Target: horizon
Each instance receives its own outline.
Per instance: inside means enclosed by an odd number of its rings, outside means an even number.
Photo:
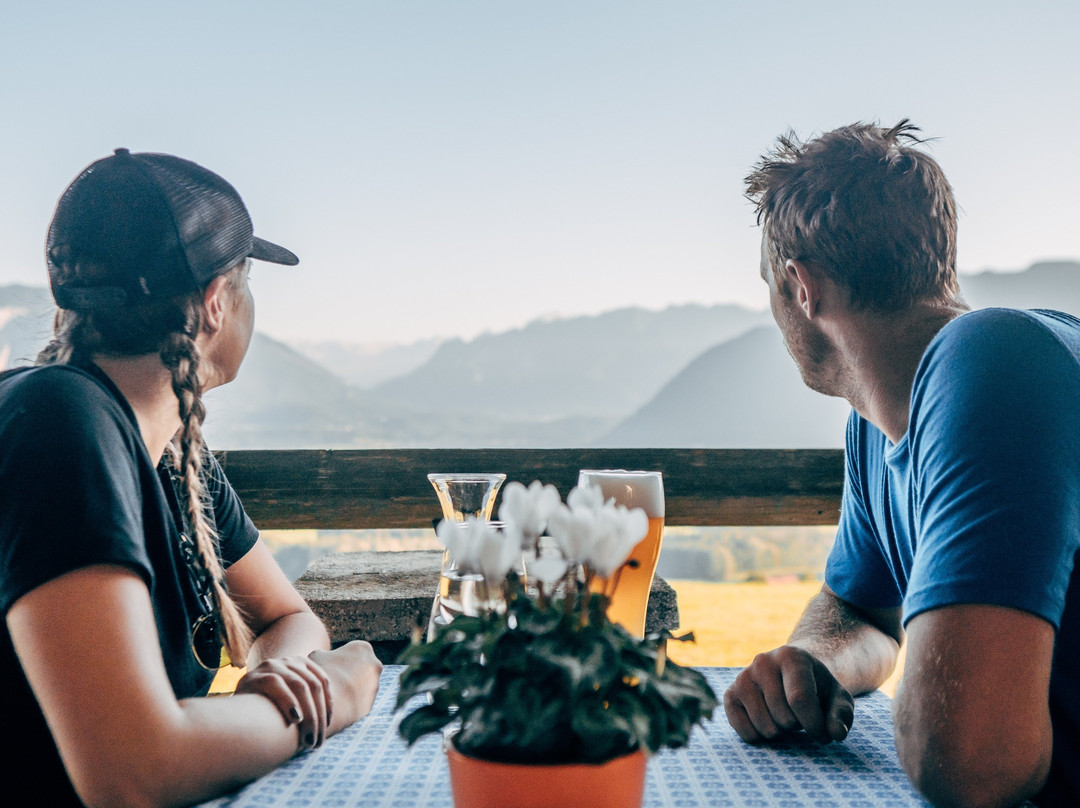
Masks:
[[[858,120],[890,122],[909,116],[930,140],[924,147],[946,170],[961,209],[957,260],[964,274],[1019,271],[1040,256],[1080,256],[1080,155],[1060,145],[1080,124],[1080,112],[1067,89],[1080,74],[1080,55],[1070,38],[1080,25],[1080,4],[1034,0],[1021,10],[1002,2],[913,3],[904,12],[838,0],[809,7],[789,0],[753,8],[691,0],[673,7],[633,0],[535,5],[469,0],[451,5],[425,0],[406,5],[363,2],[314,10],[275,0],[223,4],[194,0],[178,9],[111,0],[90,6],[61,0],[6,9],[0,65],[12,79],[0,85],[0,104],[9,117],[0,144],[9,157],[0,191],[0,242],[6,249],[0,284],[47,285],[41,245],[57,197],[83,167],[117,147],[174,153],[205,165],[238,187],[259,234],[298,252],[298,271],[256,265],[253,282],[259,330],[277,339],[399,344],[507,331],[547,317],[589,316],[621,308],[730,303],[761,310],[769,304],[757,273],[759,236],[741,180],[777,136],[792,128],[802,138]]]
[[[757,307],[731,301],[707,302],[692,301],[687,303],[671,303],[657,307],[634,304],[596,312],[538,315],[527,321],[496,329],[485,329],[468,335],[456,334],[428,335],[402,341],[357,341],[335,337],[323,338],[276,336],[262,329],[256,317],[255,332],[295,348],[315,348],[336,345],[349,349],[355,353],[366,353],[373,357],[398,348],[408,348],[431,343],[440,343],[458,340],[467,343],[482,337],[497,336],[536,325],[580,318],[593,318],[633,309],[657,313],[673,308],[696,306],[706,308],[718,306],[735,306],[754,313],[763,314],[769,309],[768,303]],[[1080,270],[1080,258],[1040,258],[1021,268],[989,268],[971,272],[957,270],[959,280],[986,275],[1019,275],[1044,265],[1072,264]],[[12,284],[0,283],[0,288],[13,285],[22,286],[48,292],[48,282],[37,284]],[[4,309],[0,308],[0,329],[5,325]]]

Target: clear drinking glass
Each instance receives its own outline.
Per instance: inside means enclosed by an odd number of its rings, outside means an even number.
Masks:
[[[611,620],[622,625],[633,635],[643,638],[648,600],[661,547],[665,512],[665,506],[662,474],[655,471],[597,470],[580,470],[578,486],[599,485],[605,499],[613,498],[616,503],[631,508],[643,508],[648,518],[649,528],[646,537],[634,547],[628,559],[629,563],[622,568],[607,613]]]
[[[470,516],[490,521],[497,494],[506,477],[504,473],[432,473],[427,476],[437,492],[444,520],[463,522]],[[457,614],[478,614],[478,583],[482,583],[482,577],[473,573],[463,573],[456,569],[448,553],[443,552],[439,586],[434,600],[428,626],[427,636],[430,641],[439,626],[448,624]]]

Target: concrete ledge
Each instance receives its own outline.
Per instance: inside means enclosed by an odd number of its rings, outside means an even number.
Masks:
[[[414,626],[426,626],[438,585],[442,551],[403,551],[399,552],[351,552],[330,554],[317,559],[295,583],[296,588],[325,624],[334,645],[356,639],[379,641],[408,639]]]
[[[442,551],[374,552],[351,552],[330,554],[317,559],[295,583],[296,588],[326,625],[334,646],[356,639],[371,641],[383,662],[392,661],[409,640],[413,627],[426,625],[438,584]],[[646,630],[677,629],[679,622],[677,595],[668,583],[656,575],[651,590],[646,619]]]

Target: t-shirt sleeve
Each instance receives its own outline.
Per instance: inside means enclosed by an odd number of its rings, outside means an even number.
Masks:
[[[217,459],[207,451],[206,460],[207,482],[219,539],[219,549],[224,566],[227,567],[241,558],[252,548],[259,537],[259,532],[244,510],[238,497],[228,481]]]
[[[151,585],[152,573],[145,547],[137,452],[125,414],[97,384],[72,369],[56,369],[51,372],[31,372],[25,380],[10,386],[0,411],[0,557],[0,613],[5,613],[15,600],[40,585],[69,571],[93,564],[114,563],[132,567]]]
[[[1080,431],[1076,419],[1080,398],[1080,370],[1074,357],[1055,335],[1026,313],[985,309],[951,323],[949,337],[936,340],[925,355],[913,387],[910,434],[920,528],[905,605],[905,621],[926,610],[957,603],[995,604],[1032,612],[1058,627],[1080,537]]]
[[[835,541],[826,564],[825,583],[842,599],[854,605],[869,608],[898,608],[902,602],[902,593],[883,551],[883,543],[873,525],[868,512],[868,470],[875,465],[870,462],[873,448],[868,445],[868,425],[853,411],[848,422],[845,450],[845,472],[840,521]]]

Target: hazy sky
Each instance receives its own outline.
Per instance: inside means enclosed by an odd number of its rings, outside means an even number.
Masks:
[[[937,140],[931,149],[950,177],[961,205],[960,270],[1020,269],[1037,259],[1080,257],[1080,47],[1080,4],[1072,0],[1008,2],[696,2],[687,0],[542,2],[189,0],[182,2],[5,2],[0,11],[0,283],[46,283],[41,244],[57,197],[82,167],[116,147],[169,152],[200,162],[234,183],[250,207],[258,234],[288,246],[302,257],[299,269],[257,268],[253,276],[260,330],[277,337],[380,342],[505,330],[543,316],[599,312],[620,306],[729,301],[763,308],[766,292],[757,275],[758,235],[740,183],[761,152],[788,127],[804,136],[857,120],[912,120]]]

